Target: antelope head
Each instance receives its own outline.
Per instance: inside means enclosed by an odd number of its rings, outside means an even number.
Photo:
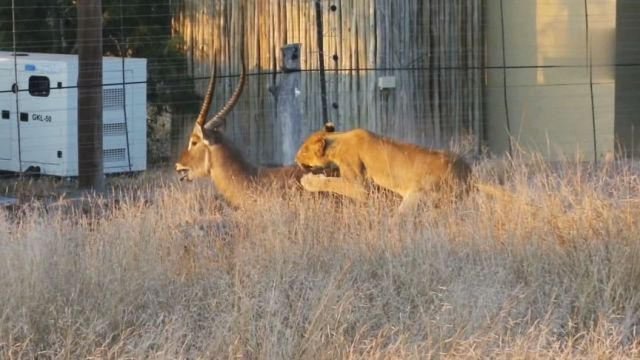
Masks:
[[[241,59],[242,65],[239,82],[230,98],[222,108],[211,118],[207,121],[207,117],[213,97],[215,84],[215,63],[212,68],[212,72],[207,91],[199,114],[197,118],[187,146],[176,165],[176,171],[178,172],[180,180],[186,180],[191,181],[197,178],[209,176],[214,165],[211,152],[216,146],[224,146],[225,140],[223,134],[226,117],[236,104],[244,87],[246,72],[244,61],[245,60]]]

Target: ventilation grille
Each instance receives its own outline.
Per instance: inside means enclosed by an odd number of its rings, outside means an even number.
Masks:
[[[103,149],[103,156],[104,162],[118,162],[123,161],[125,160],[126,150],[125,148],[117,148],[115,149]]]
[[[123,109],[124,103],[124,90],[121,88],[110,88],[106,89],[103,89],[103,110],[119,110]]]
[[[126,129],[125,123],[110,123],[108,124],[103,124],[103,136],[121,136],[125,135]]]

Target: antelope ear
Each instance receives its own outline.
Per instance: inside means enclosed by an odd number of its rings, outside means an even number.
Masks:
[[[203,125],[196,124],[194,127],[193,132],[193,134],[197,135],[201,138],[204,138]]]
[[[211,143],[211,139],[210,141],[211,136],[209,131],[204,127],[206,126],[196,124],[192,133],[193,137],[194,135],[198,137],[200,141],[206,145],[210,145]],[[190,140],[191,142],[191,137]]]
[[[224,132],[226,131],[226,127],[227,121],[226,123],[226,118],[223,118],[219,125],[216,128],[217,131]]]
[[[333,132],[335,131],[335,127],[334,123],[330,122],[328,122],[324,124],[324,131],[327,132]]]

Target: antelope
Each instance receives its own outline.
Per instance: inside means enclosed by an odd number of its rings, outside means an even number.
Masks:
[[[307,172],[296,165],[267,168],[260,168],[253,165],[244,158],[241,152],[224,134],[225,119],[236,104],[243,90],[246,79],[245,59],[241,58],[242,67],[239,81],[231,96],[223,107],[212,117],[207,122],[206,118],[210,108],[214,92],[216,72],[214,64],[205,97],[191,134],[188,146],[183,152],[175,167],[181,181],[191,181],[195,179],[209,176],[218,191],[228,203],[235,207],[240,207],[247,203],[257,192],[263,191],[272,185],[286,191],[296,188],[301,188],[299,180]]]

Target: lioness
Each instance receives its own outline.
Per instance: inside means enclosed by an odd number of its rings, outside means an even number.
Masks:
[[[366,180],[400,195],[402,200],[399,210],[403,212],[413,209],[423,200],[437,196],[440,201],[443,195],[457,195],[468,191],[471,175],[471,166],[460,157],[450,152],[425,149],[416,145],[405,143],[382,137],[365,129],[355,129],[344,132],[336,132],[333,123],[327,123],[324,129],[313,134],[305,140],[296,155],[296,162],[305,169],[324,169],[333,165],[339,167],[340,177],[331,178],[316,174],[307,174],[301,178],[301,184],[306,190],[314,192],[323,191],[338,193],[359,200],[365,200],[368,193],[365,186]]]

